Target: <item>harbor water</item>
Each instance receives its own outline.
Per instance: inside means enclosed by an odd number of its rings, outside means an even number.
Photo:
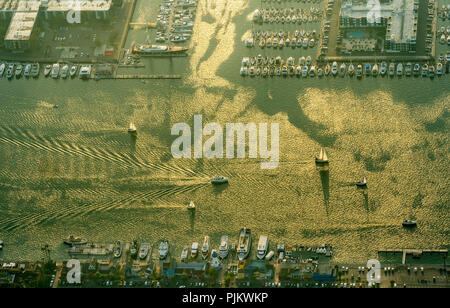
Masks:
[[[321,78],[262,78],[240,77],[239,70],[242,58],[259,54],[282,57],[315,55],[316,49],[301,50],[285,48],[280,51],[245,47],[241,39],[252,29],[251,12],[260,5],[260,0],[200,1],[189,57],[141,59],[146,68],[120,69],[120,74],[182,74],[181,80],[51,80],[41,76],[38,80],[0,78],[0,239],[5,242],[2,258],[14,260],[36,260],[42,257],[41,247],[48,243],[54,259],[69,257],[61,240],[72,233],[96,242],[139,241],[154,243],[163,238],[168,239],[179,257],[182,247],[210,235],[213,248],[218,248],[221,235],[227,234],[234,243],[242,226],[250,228],[256,240],[262,234],[268,235],[273,246],[277,243],[310,245],[331,244],[334,248],[334,260],[340,262],[365,262],[376,255],[377,250],[395,248],[449,248],[449,134],[450,84],[448,75],[438,78],[407,77]],[[194,115],[203,114],[203,123],[280,123],[280,164],[275,170],[261,170],[259,159],[174,159],[170,149],[175,136],[170,135],[174,123],[185,122],[192,126]],[[156,4],[139,1],[133,20],[139,22],[154,21]],[[313,160],[321,147],[326,148],[330,161],[329,172],[318,171]],[[130,31],[126,46],[134,42],[142,43],[151,32],[137,29]],[[213,187],[208,180],[216,175],[229,177],[229,185]],[[412,230],[401,227],[403,219],[415,219],[419,226]],[[357,190],[355,185],[365,174],[368,190]],[[138,133],[135,139],[126,132],[130,122],[135,123]],[[196,204],[195,214],[191,214],[186,207],[192,199]],[[438,52],[446,52],[446,47],[438,46]],[[305,2],[304,7],[320,5]]]

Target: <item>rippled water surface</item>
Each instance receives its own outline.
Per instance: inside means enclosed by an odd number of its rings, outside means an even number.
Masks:
[[[222,234],[229,234],[236,242],[238,230],[244,226],[250,227],[255,235],[268,234],[274,243],[281,241],[292,244],[333,244],[337,261],[363,261],[382,248],[441,248],[449,245],[449,118],[450,96],[449,78],[365,78],[360,81],[349,78],[240,78],[239,68],[242,57],[256,55],[259,49],[246,49],[241,40],[252,27],[247,18],[260,1],[201,1],[192,48],[189,58],[145,59],[143,72],[183,74],[182,80],[122,80],[112,81],[48,80],[41,76],[39,80],[0,80],[0,238],[6,243],[3,257],[9,259],[40,259],[42,244],[49,243],[54,257],[66,257],[61,240],[69,234],[81,235],[98,242],[139,239],[154,242],[164,237],[181,247],[208,234],[216,247]],[[194,114],[202,114],[204,122],[280,123],[280,164],[276,170],[261,170],[259,160],[243,159],[173,159],[170,150],[172,125],[178,122],[192,123]],[[331,160],[329,173],[318,172],[312,159],[320,147],[326,147]],[[230,177],[230,185],[223,187],[212,187],[208,180],[213,174]],[[145,21],[152,7],[140,1],[135,20]],[[366,193],[358,192],[353,184],[364,174],[368,177],[369,187]],[[419,226],[415,231],[402,229],[401,221],[407,218],[417,219]],[[278,53],[285,57],[307,55],[315,52],[284,49]],[[126,43],[145,40],[146,30],[134,30]],[[134,140],[126,132],[129,121],[135,121],[139,136]],[[193,199],[198,207],[194,217],[189,216],[185,206]]]

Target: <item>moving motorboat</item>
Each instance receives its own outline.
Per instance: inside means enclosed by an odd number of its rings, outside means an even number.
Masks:
[[[246,228],[242,228],[239,234],[239,238],[237,250],[238,259],[241,261],[247,258],[250,252],[251,248],[251,230]]]
[[[264,259],[267,253],[269,245],[269,240],[268,236],[261,235],[259,239],[257,250],[257,258],[261,260]]]
[[[229,239],[227,235],[223,235],[221,238],[219,249],[219,256],[221,259],[225,259],[228,255],[229,251]]]
[[[210,240],[209,236],[205,236],[202,247],[202,252],[201,250],[202,255],[202,259],[204,259],[204,260],[208,258],[210,250]]]
[[[212,178],[211,181],[212,184],[223,184],[228,183],[228,179],[229,178],[220,176],[216,176]]]
[[[415,227],[417,226],[417,222],[415,221],[409,220],[405,220],[402,222],[402,226],[405,227]]]

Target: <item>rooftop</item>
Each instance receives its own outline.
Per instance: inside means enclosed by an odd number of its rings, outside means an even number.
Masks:
[[[24,40],[29,40],[37,17],[38,11],[17,11],[14,15],[10,24],[6,35],[4,40],[17,40],[15,41]]]
[[[34,11],[35,10],[37,11],[41,7],[51,12],[63,12],[75,9],[82,11],[109,11],[112,5],[112,0],[0,0],[0,11],[20,11],[29,8]]]
[[[379,10],[376,11],[375,18],[382,18],[387,20],[388,26],[388,32],[390,39],[398,43],[406,42],[416,39],[417,25],[417,10],[418,0],[393,0],[389,2],[381,4]],[[369,4],[374,2],[369,0],[364,2],[358,1],[357,2],[347,1],[343,2],[341,9],[341,17],[346,18],[355,18],[353,19],[367,18],[373,11],[372,6]]]

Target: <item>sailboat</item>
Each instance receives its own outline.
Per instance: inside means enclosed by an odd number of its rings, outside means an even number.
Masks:
[[[367,180],[365,176],[364,176],[362,180],[361,181],[356,183],[356,186],[359,187],[363,188],[367,187]]]
[[[132,134],[136,134],[137,132],[137,131],[136,127],[134,123],[130,123],[128,130],[128,133]]]
[[[191,211],[195,210],[196,207],[194,202],[192,201],[191,201],[187,208],[189,209],[187,210],[193,210]]]
[[[326,152],[322,147],[319,154],[319,155],[315,157],[315,163],[319,165],[325,165],[329,163],[329,160]]]

